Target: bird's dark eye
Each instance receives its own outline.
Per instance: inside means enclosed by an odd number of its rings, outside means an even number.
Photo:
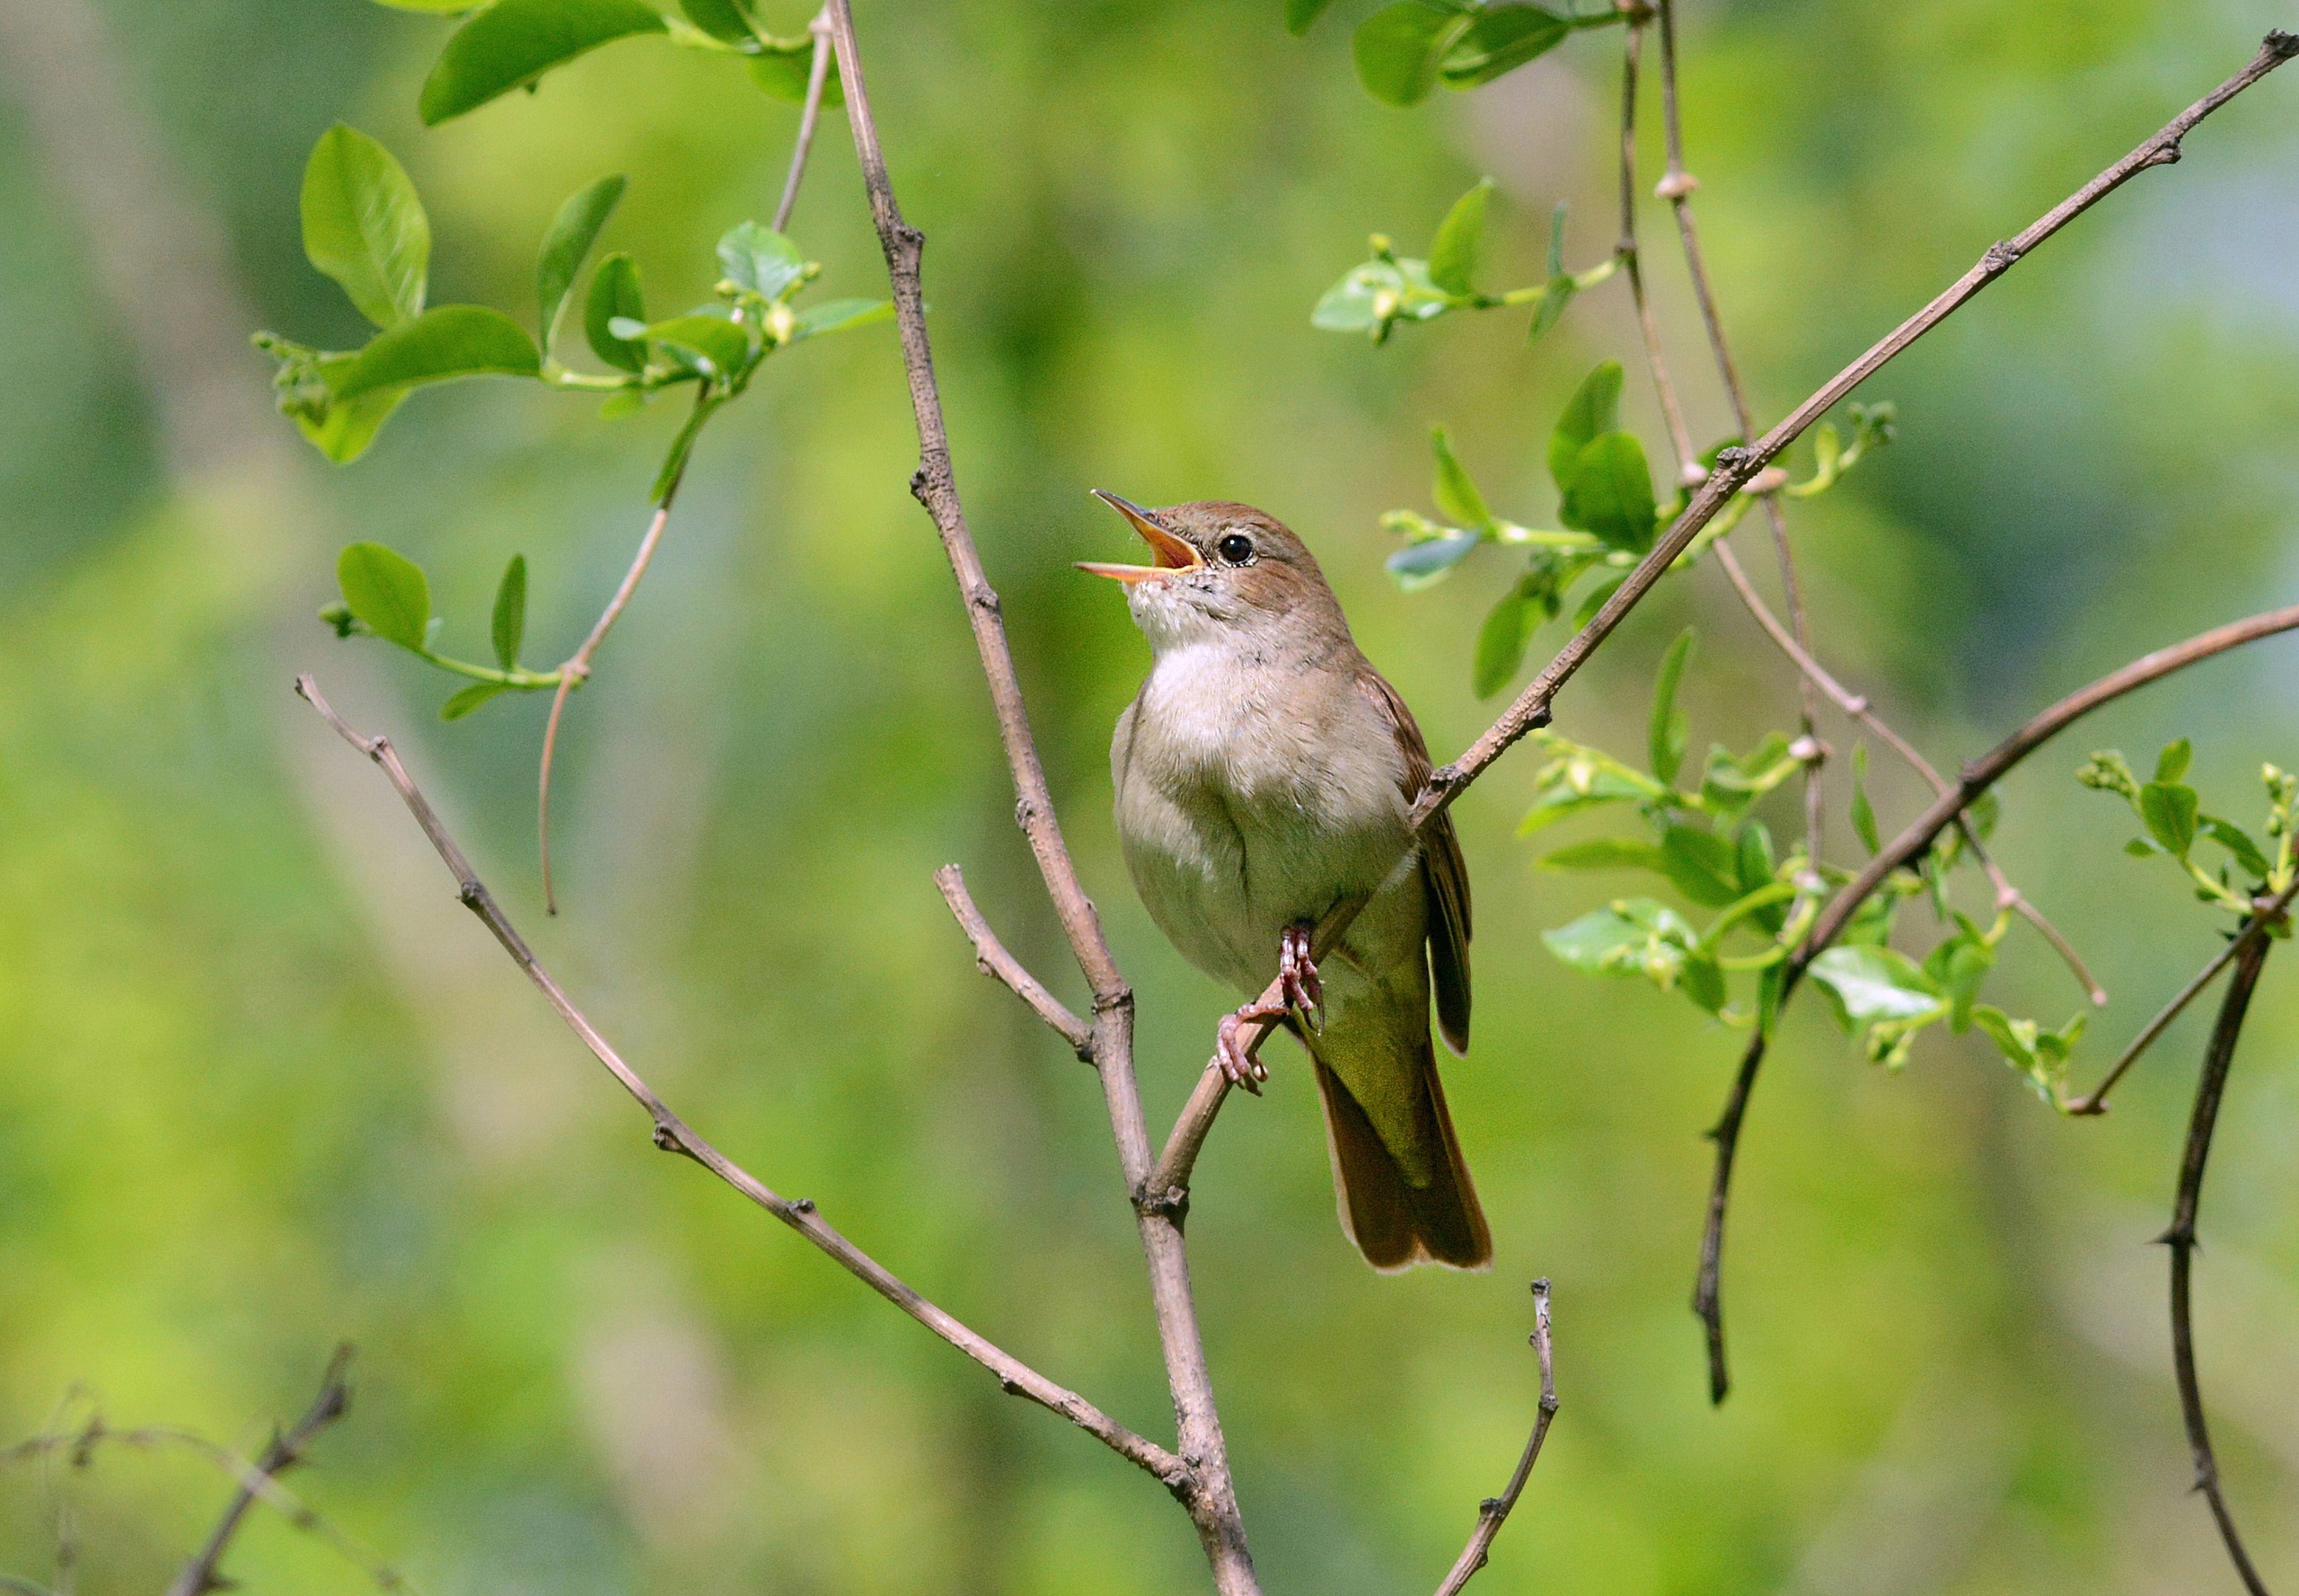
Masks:
[[[1250,561],[1254,553],[1254,546],[1250,539],[1242,534],[1233,533],[1222,538],[1217,547],[1217,552],[1225,562],[1234,565],[1241,565]]]

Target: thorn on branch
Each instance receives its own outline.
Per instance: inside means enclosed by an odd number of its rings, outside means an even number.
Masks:
[[[2299,35],[2281,30],[2270,31],[2263,41],[2263,49],[2277,60],[2286,60],[2299,55]]]

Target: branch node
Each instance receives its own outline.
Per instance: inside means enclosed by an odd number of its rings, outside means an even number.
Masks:
[[[2277,60],[2286,60],[2299,56],[2299,35],[2280,30],[2274,30],[2264,38],[2262,49]]]
[[[1980,260],[1981,269],[1991,278],[2007,269],[2021,258],[2022,251],[2011,242],[1999,240],[1989,246]]]
[[[793,1213],[803,1215],[813,1214],[816,1210],[816,1205],[813,1199],[806,1197],[790,1199],[788,1206]]]
[[[1667,173],[1655,186],[1655,197],[1673,203],[1687,198],[1700,187],[1699,181],[1693,174],[1680,169]]]
[[[1001,601],[995,590],[984,585],[967,594],[968,601],[973,607],[991,615],[1001,614]]]

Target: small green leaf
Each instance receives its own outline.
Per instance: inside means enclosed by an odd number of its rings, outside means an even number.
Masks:
[[[1539,608],[1520,580],[1495,604],[1480,629],[1474,657],[1473,690],[1479,699],[1491,697],[1508,685],[1521,666],[1528,641],[1539,620]]]
[[[1479,532],[1459,532],[1409,545],[1389,556],[1384,566],[1409,591],[1415,591],[1442,578],[1485,539]]]
[[[382,333],[356,356],[322,365],[322,375],[338,402],[373,392],[489,374],[533,377],[540,374],[540,356],[533,342],[517,324],[489,307],[460,304],[436,307]]]
[[[721,238],[716,251],[727,278],[741,287],[771,302],[782,296],[788,289],[805,279],[808,265],[792,240],[754,221],[744,221],[729,229]]]
[[[364,454],[383,423],[405,396],[408,389],[399,388],[366,393],[347,401],[330,401],[319,418],[300,411],[294,416],[300,431],[333,463],[348,463]]]
[[[1297,37],[1304,35],[1330,4],[1332,0],[1284,0],[1283,13],[1284,25],[1287,31]]]
[[[1455,203],[1440,226],[1431,247],[1428,263],[1430,278],[1439,287],[1456,295],[1467,296],[1474,293],[1473,278],[1480,252],[1485,220],[1493,183],[1490,177],[1483,179]]]
[[[1665,830],[1660,845],[1663,869],[1673,885],[1689,900],[1707,907],[1726,907],[1741,897],[1737,855],[1733,845],[1723,837],[1689,826],[1672,824]]]
[[[1596,367],[1576,390],[1555,425],[1549,445],[1548,461],[1553,479],[1560,493],[1570,490],[1581,450],[1598,437],[1617,429],[1617,407],[1623,384],[1623,368],[1617,361],[1606,361]]]
[[[751,346],[745,330],[726,318],[704,313],[694,313],[634,329],[631,324],[618,318],[609,323],[612,335],[627,338],[637,336],[668,345],[707,364],[712,375],[727,375],[737,370],[750,358]]]
[[[481,0],[375,0],[379,4],[393,9],[417,13],[446,13],[466,12],[473,9]]]
[[[431,609],[427,581],[420,568],[394,551],[380,543],[363,542],[346,546],[339,558],[338,575],[341,595],[354,616],[376,635],[411,650],[421,651],[427,643]]]
[[[762,52],[748,57],[748,69],[755,85],[771,97],[792,104],[804,104],[811,78],[814,45],[811,37],[800,36],[794,40],[762,40]],[[822,102],[827,108],[844,104],[841,77],[833,56],[826,69]]]
[[[1634,435],[1616,430],[1598,436],[1581,449],[1560,508],[1560,519],[1568,526],[1593,533],[1615,548],[1641,555],[1651,547],[1655,529],[1657,505],[1644,452]]]
[[[2155,844],[2143,838],[2132,838],[2124,844],[2123,851],[2131,857],[2143,859],[2155,857],[2164,851]]]
[[[1540,868],[1575,870],[1636,869],[1664,872],[1661,849],[1653,843],[1628,838],[1606,837],[1582,842],[1550,852],[1536,861]]]
[[[892,301],[860,298],[842,298],[817,304],[797,316],[791,343],[807,338],[888,321],[894,317]]]
[[[628,255],[618,252],[604,258],[595,274],[585,308],[585,332],[592,350],[603,362],[636,375],[645,371],[647,354],[643,341],[616,338],[609,329],[615,320],[627,320],[645,323],[646,314],[639,269]]]
[[[744,44],[753,40],[754,33],[748,18],[736,0],[679,0],[680,8],[690,21],[703,31],[723,42]]]
[[[1983,980],[1995,963],[1995,949],[1969,922],[1959,934],[1942,942],[1924,961],[1923,970],[1951,1001],[1948,1022],[1951,1029],[1960,1034],[1969,1027],[1974,999]]]
[[[1949,1015],[1952,1003],[1924,969],[1894,949],[1881,946],[1839,946],[1823,951],[1810,966],[1811,975],[1829,994],[1839,1021],[1849,1033],[1863,1035],[1863,1047],[1870,1061],[1895,1070],[1905,1063],[1916,1031]]]
[[[413,318],[423,309],[430,242],[429,223],[416,190],[399,163],[375,139],[339,122],[319,138],[306,163],[301,192],[302,233],[305,255],[316,269],[338,283],[363,314],[380,328],[390,328]]]
[[[1589,974],[1619,976],[1643,976],[1667,991],[1675,985],[1695,941],[1690,926],[1673,911],[1650,898],[1618,900],[1563,927],[1543,932],[1543,941],[1562,962]]]
[[[2264,881],[2271,873],[2270,863],[2265,852],[2242,827],[2220,818],[2206,816],[2200,819],[2201,832],[2216,842],[2231,854],[2240,867],[2256,879]]]
[[[618,174],[603,178],[577,192],[562,205],[540,249],[537,268],[540,345],[547,353],[556,334],[562,310],[583,264],[626,189],[627,178]]]
[[[1535,307],[1535,313],[1528,326],[1528,343],[1537,340],[1560,320],[1580,287],[1572,276],[1560,274],[1550,278]]]
[[[1678,687],[1695,645],[1695,631],[1688,628],[1673,641],[1665,656],[1656,678],[1648,730],[1649,767],[1661,783],[1673,783],[1680,768],[1688,739],[1688,719],[1676,702]]]
[[[2185,775],[2192,762],[2193,749],[2189,739],[2182,737],[2164,746],[2160,753],[2154,779],[2159,784],[2177,783]]]
[[[1867,768],[1867,758],[1863,744],[1856,744],[1853,754],[1853,790],[1850,807],[1852,824],[1856,835],[1872,857],[1881,851],[1876,817],[1864,787]]]
[[[2177,782],[2155,781],[2140,789],[2136,801],[2139,812],[2154,841],[2174,857],[2185,859],[2198,835],[2198,799],[2195,789]]]
[[[503,683],[481,682],[469,684],[453,694],[443,705],[439,712],[441,720],[451,722],[467,716],[488,701],[508,689]]]
[[[1722,1011],[1729,995],[1726,981],[1720,966],[1713,957],[1696,951],[1685,956],[1680,979],[1682,990],[1696,1006],[1713,1016]]]
[[[1469,19],[1452,7],[1423,0],[1398,0],[1364,19],[1352,36],[1352,52],[1361,84],[1374,98],[1392,106],[1409,107],[1423,100],[1438,82],[1441,64],[1454,43],[1469,28]]]
[[[1465,89],[1482,84],[1511,71],[1549,50],[1569,35],[1572,27],[1565,19],[1534,6],[1523,4],[1493,4],[1479,12],[1467,29],[1444,55],[1440,70],[1443,81],[1453,89]]]
[[[1761,821],[1750,820],[1744,824],[1735,840],[1735,846],[1739,890],[1744,895],[1752,894],[1776,884],[1777,865],[1769,832]]]
[[[2027,1076],[2043,1100],[2058,1107],[2063,1103],[2069,1060],[2087,1018],[2080,1012],[2057,1032],[2044,1032],[2034,1019],[2013,1019],[2001,1010],[1989,1005],[1974,1005],[1970,1017],[1995,1042],[2006,1061]]]
[[[420,119],[430,127],[463,114],[510,91],[533,84],[546,73],[597,47],[630,35],[668,31],[662,14],[640,0],[498,0],[475,14],[453,35],[423,85],[419,101]]]
[[[1440,427],[1431,429],[1436,472],[1431,494],[1439,507],[1454,521],[1470,528],[1480,529],[1491,526],[1493,517],[1475,484],[1451,450],[1446,430]]]
[[[527,569],[524,555],[515,555],[508,563],[500,580],[493,605],[491,632],[493,647],[499,665],[506,671],[516,669],[524,636],[527,588]]]

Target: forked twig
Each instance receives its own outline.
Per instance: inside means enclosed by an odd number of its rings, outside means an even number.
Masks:
[[[297,1424],[285,1433],[276,1433],[247,1477],[243,1478],[199,1552],[187,1564],[169,1587],[168,1596],[203,1596],[231,1584],[219,1572],[222,1559],[267,1483],[302,1461],[304,1450],[319,1433],[343,1415],[348,1406],[349,1392],[345,1376],[353,1353],[348,1344],[339,1346],[329,1362],[317,1395]]]
[[[328,703],[309,675],[297,677],[295,688],[343,738],[383,770],[458,884],[460,901],[480,919],[576,1035],[650,1116],[656,1146],[687,1156],[792,1229],[896,1307],[995,1375],[1002,1389],[1046,1406],[1176,1490],[1192,1485],[1194,1471],[1181,1458],[1117,1423],[1085,1398],[1047,1379],[919,1294],[824,1221],[810,1199],[785,1199],[727,1158],[680,1118],[601,1035],[545,969],[483,883],[407,771],[387,736],[366,736],[348,725]]]
[[[1856,911],[1892,872],[1911,864],[1983,794],[2020,762],[2073,722],[2129,692],[2232,648],[2299,628],[2299,604],[2233,622],[2143,657],[2053,704],[1962,771],[1954,785],[1888,844],[1825,908],[1807,939],[1784,964],[1779,1003],[1784,1007],[1808,967],[1839,936]],[[1732,1167],[1747,1106],[1766,1053],[1766,1036],[1761,1029],[1750,1040],[1722,1113],[1710,1134],[1717,1148],[1693,1309],[1703,1321],[1709,1349],[1712,1398],[1721,1403],[1729,1389],[1721,1314],[1721,1252]]]
[[[1436,1592],[1436,1596],[1455,1596],[1486,1563],[1491,1547],[1524,1490],[1559,1406],[1555,1385],[1552,1356],[1549,1282],[1546,1277],[1535,1280],[1531,1288],[1535,1301],[1535,1327],[1530,1338],[1538,1363],[1540,1388],[1537,1416],[1526,1446],[1502,1495],[1481,1503],[1478,1521],[1468,1542]]]
[[[2195,1361],[2190,1295],[2193,1255],[2197,1248],[2195,1222],[2217,1114],[2251,997],[2272,943],[2263,936],[2242,941],[2201,1071],[2178,1182],[2172,1224],[2159,1239],[2171,1248],[2170,1300],[2175,1371],[2182,1413],[2195,1468],[2195,1488],[2205,1495],[2226,1550],[2250,1596],[2268,1594],[2242,1543],[2224,1493],[2207,1424]]]
[[[953,863],[936,871],[933,878],[956,919],[975,949],[977,966],[983,974],[1000,981],[1070,1046],[1083,1063],[1094,1063],[1092,1027],[1072,1013],[1007,949],[992,930],[966,888],[960,867]]]

